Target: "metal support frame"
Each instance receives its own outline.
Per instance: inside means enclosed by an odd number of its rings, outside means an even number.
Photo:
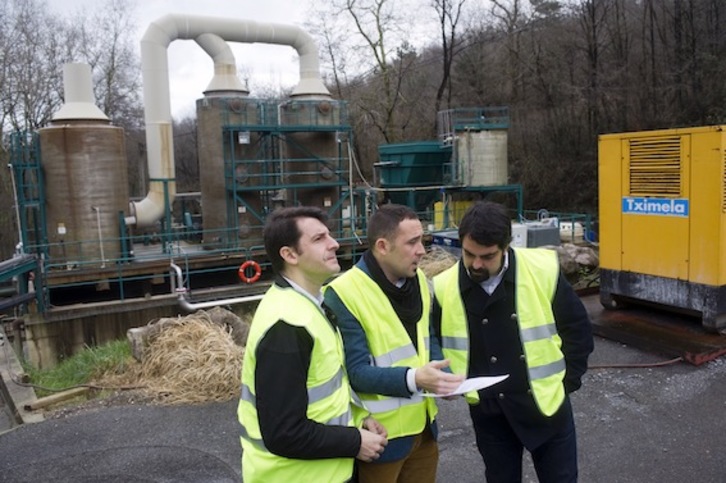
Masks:
[[[352,138],[352,128],[346,123],[342,105],[333,114],[334,118],[314,119],[310,125],[304,118],[301,124],[278,126],[276,116],[279,112],[271,104],[258,107],[258,113],[267,117],[252,119],[252,111],[249,118],[253,122],[263,119],[265,124],[223,125],[224,161],[228,207],[237,215],[237,207],[243,206],[263,223],[274,202],[272,198],[279,189],[289,189],[291,199],[306,189],[321,187],[329,191],[334,200],[326,209],[331,217],[338,215],[351,196],[343,194],[343,187],[349,185],[348,172],[348,140]],[[19,234],[26,251],[37,250],[35,274],[37,306],[40,313],[49,312],[51,296],[61,290],[97,292],[96,281],[82,266],[67,267],[50,264],[45,207],[45,192],[38,133],[14,133],[11,170],[17,190],[20,223]],[[144,235],[144,249],[137,247],[138,251],[134,253],[135,243],[143,241],[129,230],[123,212],[118,214],[120,256],[98,276],[112,284],[113,295],[122,301],[129,297],[129,284],[139,284],[160,276],[153,267],[157,260],[167,257],[173,260],[176,255],[178,239],[173,222],[173,204],[169,197],[171,179],[148,179],[163,184],[164,203],[158,248],[150,249]],[[311,183],[298,182],[285,184],[280,166],[274,163],[286,163],[283,143],[292,143],[303,157],[310,151],[310,159],[303,159],[309,165],[302,171],[311,173]],[[254,160],[234,160],[236,135],[242,129],[256,134],[255,139],[259,144],[243,156],[255,156],[254,149],[261,151]],[[260,182],[251,187],[235,182],[235,163],[246,162],[260,162]],[[300,132],[326,132],[336,139],[326,139],[331,143],[328,149],[317,157],[315,147],[287,135]],[[247,252],[264,253],[264,247],[257,244],[253,247],[242,246],[246,241],[235,238],[232,244],[224,250],[225,257]],[[193,270],[198,274],[206,275],[215,271],[228,271],[228,267],[202,261]],[[262,207],[245,199],[244,192],[260,190]],[[315,174],[324,163],[335,173],[330,178],[323,178]],[[237,216],[230,216],[229,233],[233,233],[239,220]],[[200,251],[200,258],[215,256],[215,251]],[[304,112],[314,118],[319,112],[311,108]],[[358,203],[365,198],[357,198],[350,203]],[[324,125],[331,120],[337,124]],[[355,209],[358,214],[366,211]],[[268,120],[276,121],[267,125]]]
[[[227,215],[229,228],[239,229],[237,211],[242,206],[263,224],[267,214],[274,209],[272,198],[273,194],[281,190],[289,190],[293,202],[298,201],[298,191],[302,189],[319,188],[332,188],[338,190],[338,201],[330,207],[327,214],[332,215],[342,206],[342,188],[348,185],[347,158],[343,159],[343,146],[339,141],[337,158],[332,160],[333,180],[313,183],[288,183],[280,169],[276,169],[281,162],[290,161],[283,158],[282,149],[276,149],[277,143],[286,143],[311,156],[307,160],[331,168],[331,160],[322,158],[291,138],[286,134],[310,132],[327,132],[336,133],[336,140],[344,133],[349,139],[352,135],[352,128],[342,120],[345,116],[341,117],[341,124],[317,124],[314,119],[301,119],[299,124],[279,125],[280,114],[272,109],[263,109],[259,114],[262,122],[246,124],[223,124],[225,175],[225,187],[228,194]],[[253,160],[239,160],[235,158],[234,143],[238,132],[257,133],[261,139],[257,159]],[[237,165],[251,164],[251,162],[263,162],[263,173],[256,175],[259,179],[258,183],[251,182],[244,186],[240,186],[235,177]],[[244,199],[244,192],[260,192],[264,205],[261,211],[253,209]]]
[[[41,157],[39,136],[37,132],[19,131],[11,134],[11,164],[13,172],[14,189],[17,200],[20,229],[20,239],[25,250],[32,246],[38,256],[48,256],[48,241],[46,229],[45,196],[43,171],[40,162]]]

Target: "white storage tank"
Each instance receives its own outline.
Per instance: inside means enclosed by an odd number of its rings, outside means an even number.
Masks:
[[[508,141],[509,111],[507,107],[479,107],[477,108],[462,108],[440,111],[437,115],[437,128],[439,144],[444,147],[453,145],[453,183],[465,186],[500,186],[508,184]]]
[[[459,164],[459,176],[462,183],[468,186],[498,186],[508,184],[508,167],[507,158],[508,154],[507,145],[508,139],[507,130],[496,130],[466,131],[457,134],[457,146],[456,150]]]
[[[565,242],[576,243],[580,243],[584,241],[584,228],[582,223],[576,222],[560,222],[559,228],[560,232],[560,237],[561,241]]]

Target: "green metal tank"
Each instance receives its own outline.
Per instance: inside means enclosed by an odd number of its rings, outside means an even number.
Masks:
[[[416,142],[379,145],[379,162],[374,165],[378,173],[378,183],[380,187],[387,190],[386,195],[392,202],[406,205],[418,212],[426,210],[435,200],[439,191],[438,187],[450,183],[452,146],[442,146],[438,141],[421,141]]]

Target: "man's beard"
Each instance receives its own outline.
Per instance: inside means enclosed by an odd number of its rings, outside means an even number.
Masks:
[[[490,278],[490,274],[488,270],[476,271],[471,269],[467,269],[467,273],[469,277],[473,282],[478,283],[482,283]]]

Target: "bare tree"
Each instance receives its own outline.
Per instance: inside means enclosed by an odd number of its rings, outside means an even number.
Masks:
[[[353,22],[355,30],[363,40],[363,44],[357,49],[373,59],[373,69],[370,73],[380,80],[377,84],[377,92],[365,97],[359,105],[372,124],[381,134],[386,142],[397,142],[400,138],[399,127],[396,120],[396,108],[401,96],[397,88],[399,80],[391,63],[394,53],[406,48],[403,42],[398,46],[389,44],[389,40],[396,37],[395,33],[403,24],[393,8],[394,4],[392,0],[338,0],[332,4],[341,11],[347,14]]]
[[[180,120],[175,121],[173,126],[176,175],[178,186],[180,192],[200,190],[199,173],[197,131],[197,123],[196,118],[191,117],[187,117]]]
[[[584,46],[582,48],[586,60],[584,65],[586,81],[586,86],[584,93],[587,115],[587,125],[591,132],[599,132],[598,124],[601,117],[598,110],[600,104],[599,100],[601,96],[600,86],[601,62],[601,52],[603,48],[604,36],[604,20],[608,14],[608,3],[594,0],[584,0],[574,13],[579,17],[582,38]]]
[[[80,11],[76,16],[76,21],[70,26],[70,37],[77,41],[76,48],[81,59],[90,65],[94,74],[94,94],[101,110],[117,124],[126,127],[139,127],[142,122],[142,109],[140,97],[141,82],[139,57],[131,35],[135,29],[132,14],[135,5],[133,1],[117,0],[106,0],[99,8],[87,15]]]
[[[517,102],[523,94],[523,78],[520,55],[521,55],[521,37],[524,26],[528,20],[524,14],[521,0],[513,0],[506,2],[499,0],[491,0],[492,6],[492,16],[499,21],[502,30],[504,34],[508,56],[506,62],[504,69],[505,75],[503,79],[509,87],[510,93],[508,97],[511,103]]]
[[[440,111],[445,92],[446,94],[446,105],[450,108],[451,100],[451,74],[454,58],[459,51],[460,47],[460,41],[456,31],[461,18],[462,8],[467,0],[432,0],[432,4],[437,14],[439,22],[441,39],[442,55],[442,74],[441,81],[436,93],[435,104],[435,112]]]
[[[603,117],[600,123],[601,127],[605,132],[613,126],[628,129],[630,120],[628,114],[632,107],[631,99],[633,95],[631,86],[635,84],[634,68],[633,64],[636,54],[634,50],[634,42],[633,19],[637,18],[630,0],[609,0],[609,5],[604,20],[605,35],[607,39],[605,49],[603,53],[603,97],[600,111]]]
[[[3,104],[0,108],[3,112],[4,130],[34,130],[46,124],[60,105],[62,97],[62,64],[71,59],[63,43],[63,24],[48,13],[43,2],[33,1],[11,0],[5,2],[6,19],[3,52],[5,57],[4,66]]]
[[[341,16],[332,11],[329,5],[320,3],[316,5],[306,25],[311,34],[318,39],[322,62],[321,67],[329,69],[334,95],[341,100],[344,96],[344,90],[348,82],[347,68],[350,46],[347,40],[349,36],[344,21]]]

